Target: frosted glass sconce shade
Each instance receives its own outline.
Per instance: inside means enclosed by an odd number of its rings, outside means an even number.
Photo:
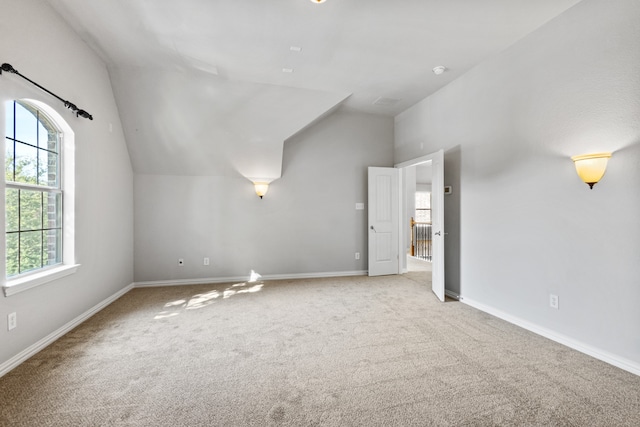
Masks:
[[[269,184],[264,182],[254,182],[255,190],[257,195],[262,199],[264,195],[268,192]]]
[[[574,161],[577,173],[582,180],[589,185],[591,189],[603,176],[606,170],[608,159],[613,155],[610,153],[596,153],[594,154],[588,154],[576,156],[572,156],[572,160]]]

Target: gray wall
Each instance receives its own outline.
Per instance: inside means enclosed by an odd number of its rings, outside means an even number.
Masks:
[[[446,185],[453,184],[458,200],[451,199],[445,207],[447,224],[451,226],[450,215],[459,220],[458,241],[446,240],[460,254],[460,292],[464,297],[632,364],[640,369],[640,225],[640,78],[640,2],[633,0],[584,0],[496,57],[485,62],[396,118],[395,162],[403,161],[445,148]],[[569,156],[598,151],[614,151],[606,176],[591,190],[579,180]],[[559,311],[549,308],[549,293],[559,295]]]
[[[339,111],[285,142],[282,178],[273,182],[263,200],[255,195],[252,183],[242,177],[135,175],[135,282],[207,278],[246,277],[253,270],[262,275],[276,275],[362,271],[367,269],[366,210],[355,211],[356,202],[367,202],[367,166],[393,166],[393,118]],[[211,258],[211,266],[203,266],[203,257]],[[185,266],[179,267],[177,263],[178,258],[185,258]],[[354,252],[361,252],[361,260],[355,260]]]
[[[59,101],[25,82],[15,74],[3,73],[0,77],[0,127],[4,130],[5,103],[14,99],[28,98],[38,100],[52,106],[73,129],[75,134],[76,193],[75,210],[75,248],[76,260],[81,266],[75,274],[8,297],[0,295],[0,365],[104,300],[131,284],[133,279],[133,176],[107,71],[103,63],[49,7],[47,3],[33,0],[0,0],[2,36],[0,40],[1,61],[9,63],[25,75],[90,112],[94,117],[94,121],[78,118]],[[7,332],[7,313],[17,312],[18,328]],[[4,245],[0,245],[1,257],[5,258]]]

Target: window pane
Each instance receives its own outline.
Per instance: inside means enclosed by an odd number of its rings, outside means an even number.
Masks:
[[[19,210],[18,204],[19,198],[19,191],[15,189],[10,188],[6,188],[5,193],[5,222],[6,232],[19,231],[19,218],[18,214]]]
[[[5,181],[14,181],[14,170],[13,165],[14,167],[13,157],[14,159],[13,144],[14,144],[12,140],[5,139]]]
[[[38,150],[37,148],[28,146],[20,143],[16,143],[15,182],[19,182],[33,184],[37,183],[36,176],[37,178],[37,160]]]
[[[421,192],[416,192],[415,195],[416,209],[430,209],[431,205],[431,194],[430,192],[426,192],[420,191]]]
[[[431,210],[416,210],[416,217],[415,221],[418,222],[431,223]]]
[[[60,153],[60,133],[56,130],[53,129],[49,129],[48,132],[49,132],[48,137],[47,147],[46,148],[50,151],[57,153]]]
[[[20,273],[39,268],[42,266],[42,261],[41,257],[42,253],[42,231],[35,231],[31,232],[24,232],[20,233]]]
[[[49,230],[43,231],[43,236],[45,244],[43,246],[43,252],[42,257],[44,265],[54,265],[62,262],[62,233],[61,229],[56,229],[54,230]]]
[[[38,122],[36,116],[30,111],[20,104],[16,103],[15,119],[16,127],[15,131],[16,139],[25,143],[37,146],[37,128]]]
[[[19,248],[18,243],[19,235],[18,233],[6,234],[6,272],[7,276],[11,276],[19,273],[18,262],[18,254]]]
[[[13,101],[5,103],[5,136],[10,138],[14,138],[13,131],[13,113],[14,105]]]
[[[38,129],[38,146],[42,149],[58,153],[58,144],[59,140],[58,136],[59,134],[57,130],[47,121],[41,115]]]
[[[47,229],[62,228],[62,194],[58,193],[49,193],[45,192],[43,195],[43,203],[44,203],[42,211],[43,218],[42,219],[43,228]]]
[[[29,230],[37,230],[42,228],[42,199],[43,193],[38,191],[20,190],[20,202],[20,231]]]
[[[41,185],[53,187],[58,187],[58,155],[44,150],[40,150],[39,164],[39,171],[38,184]]]
[[[38,122],[37,127],[38,127],[37,131],[38,141],[37,146],[41,148],[47,149],[48,147],[48,132],[42,122]]]

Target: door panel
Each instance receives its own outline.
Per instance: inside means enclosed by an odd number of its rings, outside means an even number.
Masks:
[[[368,167],[368,218],[369,264],[368,271],[370,276],[394,274],[399,274],[398,241],[399,215],[399,170],[394,168]]]

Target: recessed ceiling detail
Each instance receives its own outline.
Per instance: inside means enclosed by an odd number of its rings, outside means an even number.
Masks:
[[[379,97],[373,103],[374,105],[386,107],[392,107],[396,105],[400,102],[400,99],[391,98]]]

